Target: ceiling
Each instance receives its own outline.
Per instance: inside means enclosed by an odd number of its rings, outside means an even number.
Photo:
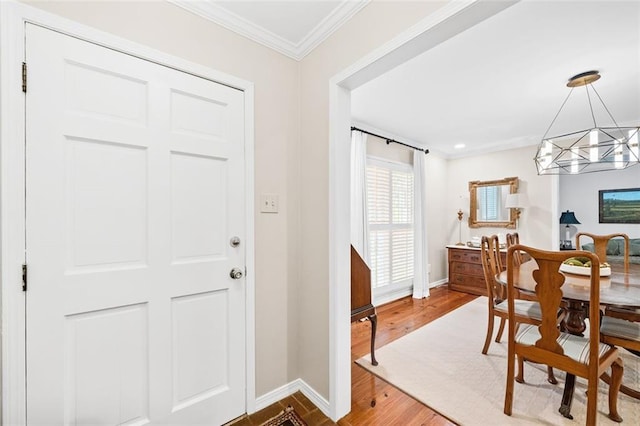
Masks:
[[[560,2],[524,0],[512,6],[370,82],[352,91],[352,120],[360,127],[402,141],[424,147],[450,158],[537,144],[542,138],[570,91],[565,82],[572,76],[588,70],[599,70],[603,78],[593,84],[618,125],[640,125],[640,1],[582,1]],[[575,89],[547,136],[593,127],[584,86]],[[599,101],[592,99],[597,123],[602,126],[614,125]],[[466,144],[464,149],[454,149],[455,144]]]
[[[371,1],[369,0],[341,0],[337,1],[323,0],[299,0],[277,1],[265,0],[257,1],[179,0],[168,0],[175,4],[292,58],[299,61]]]
[[[428,149],[449,158],[538,144],[570,91],[565,84],[571,76],[588,70],[599,70],[603,78],[593,84],[618,125],[640,125],[640,1],[583,0],[561,1],[523,0],[352,91],[352,121],[358,127]],[[319,1],[313,0],[263,1],[169,0],[175,4],[299,61],[371,1]],[[584,88],[576,88],[547,136],[593,127]],[[600,103],[592,98],[598,126],[614,125]],[[465,144],[463,149],[454,149],[456,144]]]

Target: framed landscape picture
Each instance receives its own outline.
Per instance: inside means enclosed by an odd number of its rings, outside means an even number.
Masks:
[[[627,189],[604,190],[599,190],[599,223],[640,223],[640,188],[625,188]]]

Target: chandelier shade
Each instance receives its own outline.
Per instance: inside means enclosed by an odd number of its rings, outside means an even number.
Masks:
[[[578,174],[602,171],[623,169],[640,164],[639,133],[640,127],[619,127],[592,84],[601,77],[597,71],[590,71],[572,77],[566,85],[572,89],[540,142],[534,159],[538,174]],[[549,132],[562,111],[574,87],[585,86],[587,93],[593,126],[588,128],[555,136],[548,136]],[[613,124],[610,128],[598,126],[593,112],[592,97],[590,90],[601,103]]]

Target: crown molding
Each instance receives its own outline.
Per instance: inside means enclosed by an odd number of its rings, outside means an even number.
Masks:
[[[298,43],[294,43],[210,1],[168,0],[167,1],[188,11],[211,21],[293,59],[298,61],[302,59],[359,11],[367,5],[371,0],[351,1],[344,1],[329,14]]]
[[[297,53],[299,57],[297,60],[301,60],[314,49],[368,4],[372,0],[362,0],[358,1],[344,1],[338,6],[328,15],[313,29],[309,32],[297,46]]]

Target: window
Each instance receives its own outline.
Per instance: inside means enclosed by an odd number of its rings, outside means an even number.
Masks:
[[[411,287],[413,278],[413,254],[414,250],[413,219],[413,201],[414,197],[412,168],[408,165],[369,158],[367,166],[367,204],[368,212],[370,257],[372,273],[372,284],[374,295],[382,292],[393,291],[401,287]]]

